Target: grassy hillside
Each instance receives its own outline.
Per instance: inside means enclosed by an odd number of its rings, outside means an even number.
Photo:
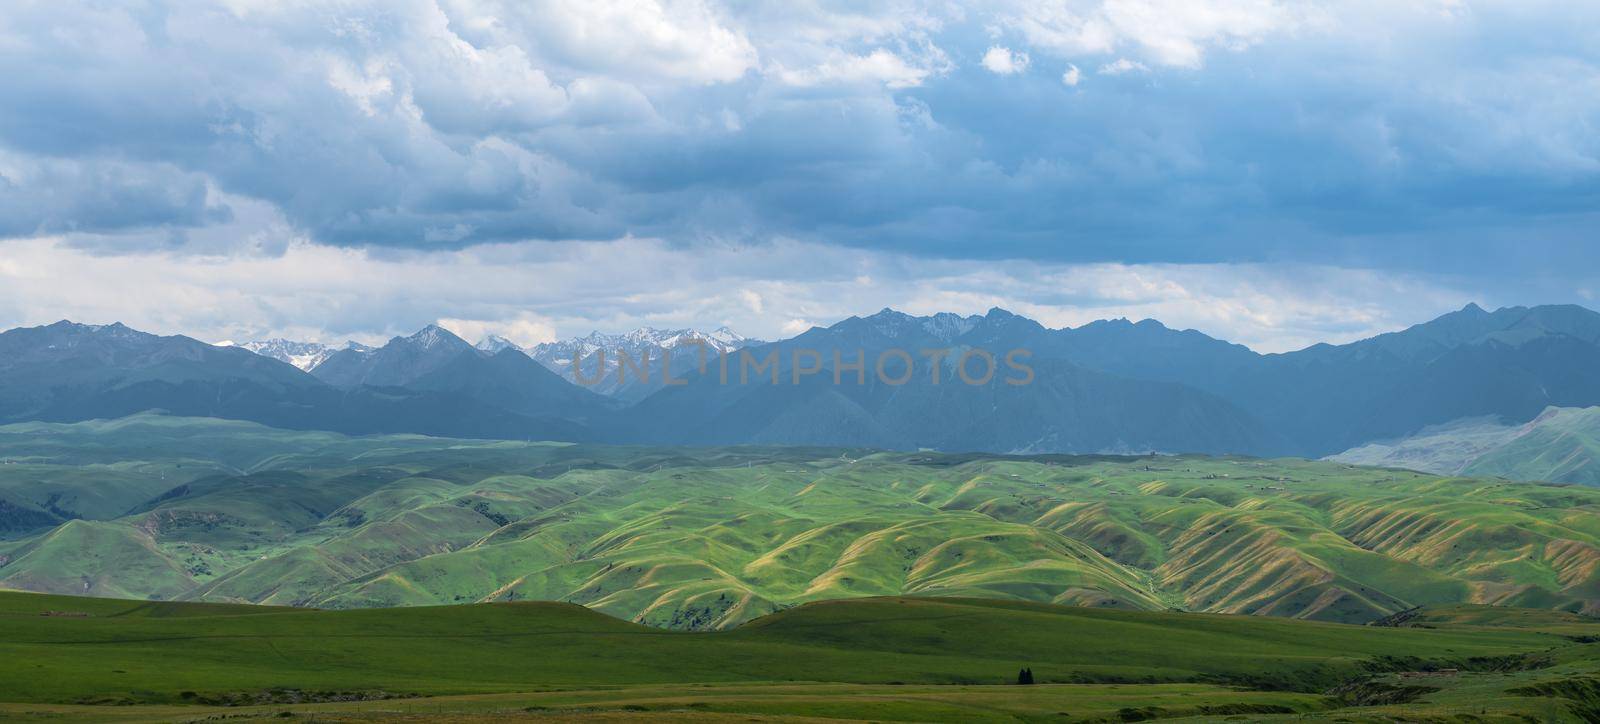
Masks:
[[[1600,485],[1600,407],[1580,408],[1550,408],[1525,425],[1508,425],[1489,418],[1472,419],[1426,429],[1413,436],[1397,441],[1368,444],[1328,458],[1343,463],[1397,467],[1433,473]]]
[[[30,455],[25,475],[0,465],[0,489],[19,497],[45,482],[62,490],[59,516],[0,540],[0,585],[55,593],[352,608],[540,600],[571,601],[623,619],[669,628],[725,628],[807,601],[869,596],[961,596],[1150,611],[1172,608],[1361,623],[1419,605],[1482,603],[1594,612],[1600,599],[1600,490],[1418,474],[1321,462],[1199,457],[989,456],[792,448],[632,448],[450,440],[407,436],[351,438],[250,427],[239,432],[269,454],[242,458],[221,442],[214,459],[174,430],[214,436],[216,421],[167,419],[125,426],[127,463],[177,483],[109,516],[61,507],[75,491],[103,484],[82,472],[82,453],[52,441],[78,430],[0,428],[14,455]]]
[[[1531,479],[1573,482],[1600,486],[1600,407],[1579,409],[1553,409],[1533,422],[1525,432],[1510,442],[1475,459],[1464,469],[1468,474],[1497,476],[1515,479]]]
[[[531,603],[330,611],[205,604],[155,603],[0,592],[0,702],[36,702],[0,708],[0,713],[160,718],[199,717],[207,704],[264,705],[233,716],[297,709],[320,718],[409,712],[478,714],[670,711],[888,719],[1013,721],[1044,716],[1074,720],[1123,717],[1123,709],[1170,716],[1205,714],[1334,713],[1355,701],[1329,691],[1375,689],[1404,670],[1456,669],[1482,690],[1575,681],[1600,668],[1591,646],[1574,642],[1600,630],[1594,621],[1535,612],[1452,608],[1414,613],[1397,627],[1364,627],[1256,617],[1101,610],[994,601],[879,598],[809,604],[720,633],[668,633],[565,604]],[[1573,699],[1528,696],[1505,711],[1571,712]],[[1041,686],[1008,686],[1023,665],[1032,669]],[[358,703],[308,706],[301,702],[343,697]],[[114,710],[40,704],[120,704]],[[388,699],[426,695],[455,697],[441,700]],[[1480,690],[1472,704],[1491,699]]]

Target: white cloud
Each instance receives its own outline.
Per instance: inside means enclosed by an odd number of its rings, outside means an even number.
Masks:
[[[973,315],[998,305],[1052,326],[1074,326],[1105,317],[1156,318],[1175,328],[1192,328],[1264,351],[1283,351],[1321,341],[1343,342],[1407,326],[1481,298],[1481,289],[1457,290],[1427,278],[1339,267],[1274,265],[1050,264],[999,261],[981,264],[787,241],[744,247],[684,247],[655,240],[484,245],[457,252],[372,253],[292,241],[280,255],[198,257],[151,251],[104,257],[42,238],[9,242],[0,265],[0,328],[48,323],[63,318],[92,323],[118,321],[157,333],[182,333],[209,340],[285,337],[334,342],[350,338],[373,344],[436,321],[473,341],[493,332],[524,345],[601,330],[620,331],[642,326],[729,326],[747,335],[774,339],[889,306],[919,315],[947,311]]]
[[[198,318],[202,308],[156,314],[145,298],[186,306],[208,298],[256,328],[380,332],[442,317],[491,324],[532,309],[564,333],[570,324],[633,323],[648,316],[745,320],[774,334],[786,319],[827,320],[897,302],[922,273],[953,284],[949,305],[965,305],[984,293],[961,286],[968,273],[895,254],[818,253],[841,264],[867,259],[901,267],[864,273],[833,303],[835,278],[764,246],[765,273],[660,275],[715,298],[701,305],[662,290],[628,298],[564,281],[551,287],[595,295],[591,306],[503,289],[472,303],[413,301],[359,274],[414,273],[404,265],[308,245],[412,249],[494,243],[497,255],[525,240],[668,238],[672,246],[624,243],[652,263],[727,262],[726,248],[780,237],[929,254],[1062,260],[1275,258],[1433,269],[1430,251],[1486,282],[1508,277],[1495,259],[1546,259],[1490,240],[1461,251],[1478,229],[1558,250],[1584,247],[1593,227],[1584,193],[1599,170],[1600,61],[1588,36],[1600,7],[1530,3],[1327,3],[1293,0],[990,0],[962,5],[935,0],[770,3],[688,0],[350,0],[336,4],[239,0],[115,4],[64,0],[10,5],[0,16],[0,237],[60,234],[71,254],[121,254],[151,262],[105,284],[137,300],[127,307],[151,321]],[[262,273],[309,274],[310,298],[355,311],[335,314],[249,281],[267,300],[257,310],[202,279],[186,283],[192,298],[164,298],[162,269],[185,275],[193,263],[227,268],[253,257]],[[964,85],[949,57],[981,58],[982,72],[1022,74],[1034,60],[1083,92],[1038,94],[1030,83]],[[1201,67],[1181,84],[1084,83],[1083,75],[1157,71]],[[439,289],[471,301],[478,290],[452,286],[488,253],[429,256],[452,281]],[[267,258],[303,261],[320,255],[354,276],[335,282]],[[515,261],[529,279],[593,274],[557,264],[554,250],[541,262]],[[0,313],[48,315],[48,308],[0,288]],[[19,279],[24,248],[0,240],[0,267]],[[1295,123],[1255,128],[1259,108],[1293,116]],[[1559,263],[1569,297],[1586,264]],[[97,299],[68,266],[50,268],[71,287]],[[1217,100],[1208,113],[1186,113],[1201,90]],[[1049,296],[1025,285],[1006,298],[1020,303]],[[62,310],[94,308],[42,289]],[[1414,251],[1380,237],[1414,233]],[[1215,229],[1211,238],[1188,243],[1191,228]],[[746,289],[763,302],[752,306],[730,289]]]
[[[1103,11],[1109,23],[1140,46],[1152,61],[1165,65],[1193,68],[1200,67],[1206,45],[1230,48],[1247,47],[1269,34],[1294,27],[1301,19],[1290,4],[1276,0],[1212,0],[1208,2],[1190,2],[1163,0],[1120,0],[1105,3]]]
[[[1115,61],[1102,65],[1099,69],[1099,73],[1105,75],[1119,75],[1134,72],[1143,72],[1149,69],[1142,63],[1125,58],[1120,58]]]
[[[779,68],[776,73],[785,82],[792,85],[804,87],[835,83],[879,83],[889,88],[897,89],[918,86],[929,76],[944,72],[948,64],[930,66],[913,64],[894,52],[880,48],[863,55],[839,52],[817,65],[797,70]]]
[[[739,297],[744,303],[750,312],[759,315],[764,313],[764,300],[760,293],[749,289],[744,289],[739,292]]]
[[[781,332],[784,337],[790,337],[798,335],[818,325],[804,319],[795,318],[784,323],[781,328]]]
[[[546,60],[579,74],[617,74],[647,80],[710,84],[734,81],[759,65],[759,51],[746,33],[732,23],[715,4],[701,0],[506,0],[443,0],[446,15],[470,38],[491,39],[497,44],[540,49]]]
[[[1070,0],[1066,2],[1039,2],[1021,0],[1001,3],[997,13],[1001,26],[1019,33],[1032,47],[1063,57],[1106,54],[1128,49],[1153,64],[1191,68],[1201,67],[1207,48],[1239,49],[1258,43],[1274,33],[1287,32],[1317,22],[1320,12],[1313,4],[1275,0]]]
[[[506,319],[473,320],[450,318],[440,318],[436,323],[469,342],[476,343],[490,335],[495,335],[509,340],[525,348],[558,339],[554,327],[550,321],[538,315],[527,312],[518,312]]]
[[[998,46],[991,46],[982,58],[982,64],[985,68],[996,74],[1003,75],[1017,74],[1025,71],[1029,65],[1030,61],[1028,54],[1024,52],[1014,52],[1006,47]]]

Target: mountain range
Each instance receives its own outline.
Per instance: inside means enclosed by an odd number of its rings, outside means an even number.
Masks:
[[[763,343],[738,334],[724,326],[708,333],[689,329],[663,330],[647,327],[621,334],[604,334],[597,331],[586,336],[557,342],[543,343],[523,351],[570,382],[579,383],[579,373],[587,380],[599,380],[585,384],[593,391],[631,402],[640,400],[664,386],[664,378],[660,373],[662,361],[668,359],[669,350],[676,355],[670,371],[677,376],[697,367],[699,356],[696,348],[688,345],[702,345],[706,354],[716,355]],[[654,376],[649,379],[619,377],[618,370],[625,359],[649,368]],[[479,346],[483,349],[498,342],[487,338]],[[573,359],[579,359],[578,369],[573,368]]]
[[[0,421],[72,421],[116,418],[151,409],[177,414],[253,421],[286,429],[316,429],[358,434],[405,432],[485,438],[573,439],[584,435],[583,427],[566,416],[524,415],[462,395],[416,387],[354,385],[343,387],[328,384],[292,365],[237,347],[213,346],[185,336],[159,336],[134,330],[120,324],[84,325],[64,321],[41,327],[14,329],[0,334]]]
[[[626,335],[598,335],[525,349],[504,340],[485,339],[476,346],[435,325],[372,349],[351,344],[335,349],[275,342],[223,348],[181,336],[159,337],[116,325],[58,324],[0,332],[0,422],[109,418],[149,409],[350,433],[415,432],[459,437],[698,445],[747,443],[841,445],[1003,452],[1193,452],[1320,457],[1467,418],[1487,417],[1512,426],[1532,421],[1548,407],[1600,406],[1600,314],[1577,306],[1510,307],[1491,312],[1471,305],[1432,321],[1357,342],[1272,355],[1151,320],[1109,320],[1058,330],[997,308],[983,315],[910,315],[887,309],[775,342],[753,341],[727,331],[645,330]],[[618,375],[617,352],[659,363],[659,352],[685,339],[701,339],[712,353],[704,373],[693,350],[672,357],[673,385],[656,369],[647,383],[634,371]],[[974,349],[994,354],[999,372],[983,384],[965,384],[957,367],[965,354],[972,370],[984,367]],[[602,350],[609,352],[600,385],[574,384],[574,352],[592,376]],[[742,366],[771,358],[772,365],[741,381]],[[725,352],[733,379],[724,384],[718,362]],[[948,351],[941,360],[919,356],[925,348]],[[1014,385],[1022,366],[1031,374],[1026,385]]]
[[[360,352],[369,352],[374,349],[350,340],[341,345],[329,345],[313,342],[292,341],[280,338],[274,339],[236,343],[230,341],[220,342],[216,346],[236,346],[290,364],[303,371],[309,371],[320,364],[335,353],[344,350],[354,350]]]

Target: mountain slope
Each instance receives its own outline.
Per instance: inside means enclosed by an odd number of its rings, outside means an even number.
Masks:
[[[279,338],[274,339],[233,344],[228,342],[219,343],[218,346],[236,346],[264,356],[288,363],[303,371],[309,371],[323,362],[329,357],[342,350],[353,350],[359,353],[371,352],[371,348],[351,341],[338,346],[309,342],[299,342]]]
[[[1580,409],[1551,409],[1524,427],[1524,431],[1512,440],[1476,458],[1462,470],[1468,475],[1495,476],[1519,480],[1539,480],[1600,486],[1600,406]]]
[[[1400,467],[1435,473],[1501,477],[1511,479],[1574,483],[1600,486],[1600,407],[1580,408],[1551,408],[1524,425],[1504,424],[1488,418],[1467,419],[1448,425],[1427,428],[1417,435],[1395,441],[1365,445],[1328,458],[1339,462]]]
[[[1187,451],[1323,456],[1465,418],[1490,417],[1516,423],[1531,420],[1549,406],[1600,406],[1600,315],[1577,306],[1512,307],[1489,312],[1472,305],[1424,324],[1346,345],[1319,345],[1286,354],[1262,355],[1191,330],[1174,330],[1154,321],[1113,320],[1057,331],[997,308],[984,315],[908,315],[888,310],[811,330],[781,343],[760,344],[725,331],[643,330],[627,335],[597,335],[534,349],[537,361],[503,340],[476,347],[435,325],[372,350],[355,347],[337,351],[305,373],[242,349],[212,347],[184,337],[158,337],[115,326],[61,324],[0,334],[0,421],[111,418],[150,409],[258,421],[282,427],[360,432],[412,432],[456,436],[683,444],[839,444],[950,450],[1100,452]],[[962,384],[958,361],[976,349],[995,355],[996,375],[984,385]],[[672,385],[660,370],[663,351],[688,338],[705,341],[710,351],[704,373],[692,349],[672,356]],[[595,386],[573,385],[572,353],[605,374]],[[617,367],[621,353],[639,362],[650,354],[650,378]],[[902,384],[889,384],[875,369],[886,353],[888,378],[899,378],[909,357],[915,372]],[[778,360],[749,380],[741,379],[747,352],[751,361]],[[1034,374],[1029,385],[1009,385],[1026,366]],[[805,373],[795,378],[795,352],[804,350]],[[931,348],[947,355],[937,362],[922,355]],[[271,351],[304,362],[286,347]],[[720,380],[725,353],[731,380]],[[860,374],[844,368],[864,358]]]
[[[16,329],[0,334],[0,422],[26,420],[75,420],[96,417],[118,417],[162,405],[180,414],[228,416],[222,412],[248,403],[248,398],[281,394],[320,385],[292,366],[237,348],[218,348],[183,336],[162,337],[132,330],[119,324],[101,326],[81,325],[63,321],[44,327]]]
[[[1401,468],[1437,474],[1458,475],[1475,459],[1510,442],[1524,431],[1524,426],[1503,423],[1492,416],[1463,419],[1440,425],[1428,426],[1409,437],[1370,443],[1330,456],[1324,459],[1351,464]]]
[[[470,437],[575,440],[589,435],[581,424],[557,417],[521,414],[456,393],[371,387],[335,388],[288,364],[235,347],[215,347],[184,336],[163,337],[132,330],[119,324],[96,326],[61,322],[44,327],[14,329],[0,334],[0,423],[31,420],[64,422],[116,418],[150,410],[163,410],[174,414],[254,421],[282,428],[327,430],[351,433],[403,432]]]
[[[1106,451],[1172,450],[1324,455],[1376,440],[1412,435],[1419,429],[1473,416],[1529,421],[1548,406],[1600,405],[1600,314],[1575,306],[1522,307],[1487,312],[1473,304],[1422,325],[1345,345],[1319,345],[1288,354],[1262,355],[1191,330],[1172,330],[1150,319],[1131,324],[1123,319],[1056,331],[1002,310],[966,317],[944,314],[920,318],[888,310],[865,318],[852,318],[774,345],[750,347],[758,359],[780,348],[780,385],[708,385],[663,390],[637,407],[646,416],[680,420],[670,436],[639,429],[631,439],[667,442],[783,441],[945,449]],[[891,347],[915,353],[926,348],[952,349],[952,357],[974,347],[999,355],[1026,349],[1028,364],[1041,374],[1019,395],[1001,388],[964,390],[958,385],[934,390],[920,374],[908,385],[885,391],[869,373],[866,385],[822,385],[819,378],[831,378],[832,354],[854,360],[859,349],[872,358]],[[789,389],[778,388],[791,371],[789,356],[795,348],[819,351],[824,372]],[[953,359],[946,358],[945,378],[953,377]]]
[[[674,444],[728,444],[741,441],[1012,452],[1180,451],[1268,453],[1283,447],[1273,433],[1222,399],[1177,383],[1133,380],[1088,370],[1038,352],[1032,345],[1044,328],[998,309],[983,316],[938,315],[920,318],[888,310],[865,318],[852,317],[828,328],[815,328],[786,342],[750,347],[728,358],[726,384],[719,363],[684,386],[664,389],[630,410],[637,427],[624,429],[631,439]],[[981,356],[969,357],[966,378],[958,367],[965,351],[975,349],[993,354],[995,371],[985,382],[986,363]],[[774,356],[777,373],[751,375],[752,363]],[[1005,360],[1012,349],[1034,353],[1010,361],[1031,368],[1033,377]],[[930,349],[948,353],[936,363],[923,353]],[[856,373],[843,367],[864,360],[865,368]],[[650,426],[649,421],[671,419],[673,426]]]
[[[622,334],[603,334],[597,331],[587,336],[556,342],[540,344],[526,351],[533,358],[568,381],[596,392],[628,402],[636,402],[666,385],[661,371],[664,360],[671,359],[670,371],[677,377],[682,377],[699,365],[701,349],[712,356],[762,343],[738,334],[724,326],[708,333],[686,328],[666,330],[645,327]],[[618,375],[625,359],[649,371],[650,379],[646,380],[632,370],[626,374]],[[480,349],[503,348],[504,339],[498,342],[491,338],[480,343]],[[578,368],[573,367],[574,358],[579,360]]]
[[[1309,456],[1327,455],[1376,440],[1407,436],[1427,427],[1470,417],[1491,416],[1519,422],[1532,419],[1548,406],[1588,406],[1600,403],[1600,325],[1600,314],[1577,306],[1508,307],[1491,312],[1472,305],[1410,328],[1343,345],[1320,344],[1294,352],[1264,356],[1190,330],[1171,330],[1152,320],[1096,322],[1074,329],[1049,330],[1031,322],[1013,325],[1005,341],[1034,350],[1035,357],[1058,358],[1086,368],[1131,379],[1175,382],[1214,394],[1248,413],[1287,440],[1286,452]]]
[[[312,375],[330,384],[343,387],[361,386],[402,387],[424,375],[452,362],[459,356],[476,353],[475,348],[452,333],[436,325],[429,325],[410,336],[393,338],[381,348],[371,351],[352,349],[336,352],[311,370]]]
[[[590,420],[615,405],[595,394],[565,381],[515,347],[503,347],[492,353],[471,345],[442,327],[431,325],[408,337],[395,337],[382,347],[371,351],[349,350],[335,354],[311,371],[318,379],[342,387],[393,387],[450,396],[536,418],[550,420]]]
[[[496,353],[466,352],[412,379],[405,385],[408,389],[431,391],[459,395],[525,415],[582,420],[593,418],[616,406],[612,401],[567,382],[519,350],[503,349]]]

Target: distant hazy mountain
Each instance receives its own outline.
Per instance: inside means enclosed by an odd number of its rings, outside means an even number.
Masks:
[[[1272,453],[1283,449],[1284,442],[1242,410],[1213,395],[1177,383],[1137,380],[1089,370],[1037,350],[1027,363],[1035,376],[1029,385],[1009,385],[1004,379],[1022,380],[1022,374],[1001,361],[1011,349],[1033,350],[1050,333],[1038,324],[997,308],[982,316],[939,315],[916,317],[887,309],[868,317],[853,317],[827,328],[814,328],[788,341],[749,348],[753,360],[776,352],[779,369],[776,385],[768,374],[744,383],[737,360],[730,369],[730,385],[722,382],[720,369],[698,377],[689,385],[664,389],[630,409],[624,429],[639,439],[678,444],[722,444],[738,441],[769,443],[1023,452],[1058,451],[1172,452],[1176,451]],[[997,371],[989,382],[975,386],[960,380],[955,351],[941,361],[936,382],[933,365],[919,355],[926,349],[962,350],[980,348],[995,356]],[[821,372],[794,379],[795,349],[819,355]],[[886,376],[891,382],[905,375],[904,364],[889,350],[906,350],[915,361],[905,384],[889,384],[877,374],[877,361],[884,358]],[[834,384],[834,355],[844,364],[865,358],[865,373],[841,373],[841,384]],[[973,357],[971,377],[982,378],[982,360]]]
[[[333,354],[342,350],[352,350],[364,353],[374,349],[350,340],[341,345],[329,345],[313,342],[302,342],[276,338],[267,340],[238,343],[224,342],[217,346],[236,346],[290,364],[303,371],[308,371],[320,364]]]
[[[914,384],[890,393],[839,388],[806,395],[794,389],[756,392],[666,390],[676,415],[700,411],[674,427],[682,438],[725,439],[733,428],[774,441],[842,442],[852,435],[899,445],[966,445],[978,449],[1090,449],[1227,450],[1319,456],[1464,418],[1490,416],[1522,423],[1550,406],[1600,406],[1600,314],[1577,306],[1517,307],[1490,312],[1471,305],[1427,323],[1346,345],[1318,345],[1293,353],[1266,355],[1190,330],[1173,330],[1153,320],[1097,322],[1073,329],[1050,330],[1031,320],[997,310],[980,318],[945,314],[918,318],[889,310],[809,332],[782,344],[826,350],[940,345],[1029,350],[1044,382],[1073,379],[1070,385],[1047,384],[1008,402],[1007,390],[971,411],[959,400],[979,390],[941,390],[937,404],[911,401],[929,392]],[[911,431],[921,426],[946,429],[962,421],[974,425],[967,432],[947,438]],[[1000,431],[1011,425],[1037,433],[1032,443]],[[702,422],[705,415],[734,415],[725,422]],[[638,410],[654,410],[665,403],[646,399]],[[897,409],[921,410],[907,419],[894,417]],[[1029,416],[1019,414],[1030,405],[1042,406]]]
[[[315,382],[290,365],[237,348],[216,347],[184,336],[162,337],[134,330],[120,324],[85,325],[62,321],[47,326],[15,329],[0,334],[0,420],[74,420],[92,417],[118,417],[152,407],[201,406],[209,410],[225,409],[235,404],[246,404],[251,395],[271,397]]]
[[[1430,425],[1487,415],[1518,422],[1531,420],[1549,406],[1576,407],[1600,405],[1600,314],[1576,306],[1516,307],[1487,312],[1473,304],[1463,309],[1409,329],[1341,346],[1319,345],[1293,353],[1266,356],[1209,389],[1236,401],[1294,439],[1302,455],[1331,454],[1365,442],[1408,435]]]
[[[1528,424],[1506,424],[1491,418],[1476,418],[1427,428],[1408,438],[1364,445],[1328,458],[1337,462],[1405,468],[1426,472],[1600,485],[1600,407],[1578,408],[1549,408]]]
[[[331,355],[320,364],[311,369],[312,374],[326,382],[340,386],[370,385],[375,386],[403,386],[465,354],[476,355],[478,350],[452,333],[436,325],[429,325],[413,335],[393,338],[380,349],[344,350]]]
[[[83,325],[64,321],[43,327],[21,328],[0,333],[0,423],[33,420],[64,422],[116,418],[147,410],[163,410],[174,414],[248,420],[287,429],[320,429],[351,433],[404,432],[471,437],[576,440],[589,436],[583,426],[564,418],[519,413],[462,395],[419,389],[335,388],[286,363],[236,347],[213,346],[181,335],[164,337],[136,331],[121,325]]]
[[[631,402],[641,399],[663,386],[662,365],[667,350],[672,350],[672,371],[675,376],[699,365],[698,347],[683,345],[703,344],[711,356],[762,343],[722,327],[708,333],[686,328],[667,330],[645,327],[623,334],[604,334],[597,331],[583,337],[538,345],[526,351],[535,359],[570,382],[577,383],[579,371],[585,381],[600,380],[583,386],[595,392]],[[650,381],[643,380],[630,369],[622,378],[617,373],[624,357],[641,366],[649,359]],[[511,343],[503,339],[490,337],[479,343],[480,349],[490,349]],[[577,371],[572,366],[575,356],[582,360]]]
[[[1519,422],[1530,420],[1548,406],[1589,406],[1600,401],[1600,314],[1577,306],[1511,307],[1490,313],[1472,304],[1463,309],[1401,331],[1343,345],[1321,344],[1290,353],[1265,355],[1192,331],[1172,330],[1152,320],[1095,322],[1075,329],[1049,330],[1030,322],[1016,328],[1006,342],[1029,345],[1040,357],[1057,357],[1083,367],[1128,378],[1181,383],[1228,400],[1290,442],[1289,452],[1307,456],[1328,455],[1374,440],[1407,436],[1427,426],[1486,415]]]
[[[598,334],[524,350],[503,339],[487,338],[475,346],[434,325],[375,349],[353,346],[330,353],[306,375],[294,366],[241,348],[213,347],[185,337],[156,337],[115,325],[96,327],[66,323],[0,334],[0,420],[83,420],[154,409],[347,432],[404,431],[476,437],[594,439],[594,434],[618,443],[750,443],[857,445],[991,451],[1184,451],[1325,456],[1375,441],[1409,437],[1429,427],[1481,416],[1520,425],[1550,407],[1600,406],[1600,314],[1576,306],[1516,307],[1489,312],[1471,305],[1432,321],[1358,342],[1266,356],[1195,331],[1171,329],[1153,320],[1114,320],[1055,330],[997,308],[984,315],[913,316],[889,310],[812,330],[780,343],[762,343],[727,331],[641,330],[623,335]],[[722,384],[718,367],[724,350],[737,368],[742,354],[779,356],[777,385],[767,373],[746,384]],[[978,386],[955,382],[957,358],[972,349],[988,350],[1000,365],[994,380]],[[902,385],[881,382],[872,363],[894,348],[919,356],[914,376]],[[692,347],[672,356],[672,376],[690,383],[666,387],[660,369],[663,352],[687,340],[703,341],[710,355],[704,375]],[[1021,349],[1036,377],[1027,386],[1007,385],[1003,354]],[[868,367],[859,385],[848,372],[833,384],[834,353],[847,364],[865,352]],[[261,344],[262,352],[304,363],[319,351],[285,344]],[[795,349],[816,353],[818,374],[792,379]],[[621,356],[650,362],[650,381],[617,374]],[[938,365],[946,384],[933,384],[926,348],[950,352]],[[604,372],[597,386],[574,385],[573,355],[586,377]]]
[[[394,387],[467,396],[478,403],[500,407],[515,413],[575,420],[590,419],[613,405],[598,395],[568,383],[512,345],[502,345],[493,353],[472,345],[440,326],[430,325],[410,336],[396,337],[376,350],[345,350],[334,354],[312,370],[313,376],[338,387]]]
[[[478,352],[458,355],[450,361],[414,378],[404,385],[409,389],[466,395],[485,404],[496,405],[515,412],[584,421],[591,420],[620,405],[613,401],[567,382],[519,350],[508,348],[493,354]]]

